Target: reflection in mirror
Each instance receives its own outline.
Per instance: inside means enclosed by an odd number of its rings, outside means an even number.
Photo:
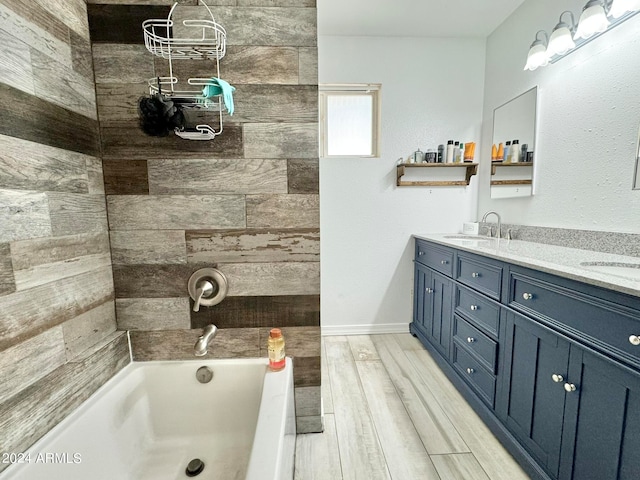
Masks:
[[[633,189],[638,190],[640,190],[640,134],[640,130],[639,133],[638,142],[636,152],[635,173],[634,178]]]
[[[517,140],[518,157],[508,154],[492,158],[491,181],[491,198],[505,198],[531,196],[533,191],[533,161],[535,156],[537,87],[536,86],[494,110],[493,140],[496,152],[500,152],[500,145],[506,148],[507,142],[512,143]]]

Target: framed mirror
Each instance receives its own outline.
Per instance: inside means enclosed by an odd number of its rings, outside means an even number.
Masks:
[[[496,148],[496,153],[502,153],[500,146],[504,149],[512,149],[510,153],[499,155],[492,155],[491,176],[491,198],[505,198],[531,196],[533,192],[533,164],[535,160],[536,123],[537,101],[537,86],[529,90],[498,107],[494,110],[493,133],[493,144]],[[517,155],[513,151],[517,149]],[[512,144],[516,145],[515,149]]]

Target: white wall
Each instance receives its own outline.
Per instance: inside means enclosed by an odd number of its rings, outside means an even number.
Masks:
[[[540,28],[550,34],[563,10],[572,10],[577,20],[586,0],[528,0],[488,38],[485,86],[478,216],[489,210],[497,210],[505,222],[529,225],[640,233],[640,191],[631,191],[640,116],[640,15],[634,17],[556,63],[532,72],[523,71],[529,46]],[[526,198],[490,200],[489,171],[493,109],[536,85],[538,85],[538,134],[535,164],[535,196]]]
[[[485,41],[478,39],[428,39],[424,38],[319,36],[319,83],[382,83],[382,153],[380,159],[320,159],[321,237],[321,305],[323,333],[360,333],[407,330],[412,317],[413,259],[413,232],[460,232],[461,224],[476,215],[476,176],[469,187],[396,187],[396,160],[417,149],[433,148],[451,138],[479,141],[482,111]]]

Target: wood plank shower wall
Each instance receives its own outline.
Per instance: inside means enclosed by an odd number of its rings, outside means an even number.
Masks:
[[[118,328],[132,330],[134,360],[193,358],[193,345],[203,326],[214,322],[222,331],[214,341],[210,357],[266,356],[266,339],[269,327],[283,327],[288,355],[293,355],[299,431],[320,431],[320,291],[319,244],[317,42],[315,0],[212,0],[207,2],[219,23],[227,29],[228,51],[220,66],[222,77],[236,87],[234,116],[225,115],[224,133],[211,142],[184,140],[172,135],[163,139],[145,136],[138,128],[137,99],[147,93],[147,79],[167,73],[167,62],[145,51],[140,22],[147,18],[166,18],[171,2],[150,0],[144,2],[95,0],[88,5],[112,254]],[[189,275],[201,266],[217,266],[229,278],[229,297],[219,305],[193,313],[186,286]],[[211,61],[173,62],[178,78],[211,76]],[[179,2],[174,19],[208,17],[206,9],[193,1]]]
[[[0,416],[0,452],[6,454],[23,452],[67,415],[130,361],[126,333],[116,331],[114,291],[102,170],[90,41],[85,0],[0,0]],[[0,472],[9,464],[2,462]]]

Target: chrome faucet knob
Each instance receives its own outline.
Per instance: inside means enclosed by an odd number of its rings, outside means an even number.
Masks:
[[[203,281],[198,282],[196,289],[196,295],[194,299],[194,304],[193,311],[198,312],[200,307],[201,299],[211,297],[214,291],[214,286],[210,281],[206,280],[201,280]]]

